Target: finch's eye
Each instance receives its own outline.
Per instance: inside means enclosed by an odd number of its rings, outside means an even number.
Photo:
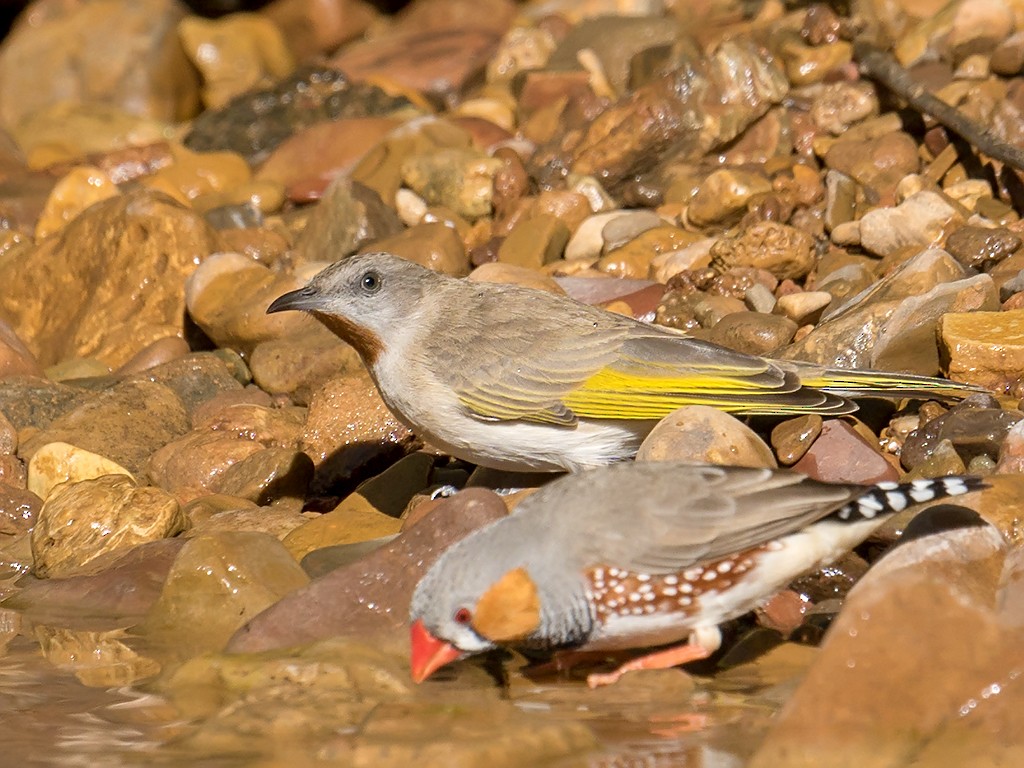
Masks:
[[[471,619],[471,613],[469,609],[465,607],[460,607],[454,612],[453,619],[457,624],[464,625],[469,623]]]
[[[365,293],[376,293],[381,287],[382,281],[377,272],[369,271],[364,274],[360,279],[360,286]]]

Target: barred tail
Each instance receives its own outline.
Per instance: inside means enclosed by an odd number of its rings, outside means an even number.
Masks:
[[[855,522],[874,519],[881,515],[896,513],[912,505],[969,493],[988,486],[982,478],[970,476],[949,476],[931,479],[919,479],[906,483],[886,482],[880,483],[870,488],[861,496],[835,511],[833,515],[838,519],[845,522]]]

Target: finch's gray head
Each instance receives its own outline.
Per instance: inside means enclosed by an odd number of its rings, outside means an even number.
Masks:
[[[267,314],[288,310],[300,310],[312,313],[331,330],[356,348],[370,364],[381,351],[384,342],[396,329],[404,328],[417,304],[436,282],[448,280],[444,276],[389,253],[379,252],[349,257],[333,264],[315,275],[306,286],[278,297],[267,309]]]

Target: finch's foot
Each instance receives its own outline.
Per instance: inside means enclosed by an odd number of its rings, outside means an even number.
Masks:
[[[627,662],[611,673],[594,673],[587,676],[587,684],[592,689],[617,682],[623,674],[631,671],[664,669],[704,659],[711,655],[721,645],[721,635],[717,627],[701,627],[694,629],[686,643],[639,657]]]

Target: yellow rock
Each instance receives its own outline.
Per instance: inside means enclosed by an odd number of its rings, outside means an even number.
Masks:
[[[401,527],[401,521],[382,513],[372,506],[363,496],[354,493],[341,502],[334,510],[296,529],[285,538],[283,544],[298,561],[312,550],[328,546],[360,542],[398,533]]]
[[[119,190],[107,174],[98,168],[91,166],[82,166],[72,170],[57,183],[51,192],[37,222],[35,233],[36,239],[41,239],[61,229],[84,210],[95,203],[120,194]]]
[[[999,389],[1019,378],[1024,368],[1024,309],[1006,311],[947,313],[940,318],[938,328],[940,355],[945,373],[951,379]]]
[[[203,153],[193,152],[180,145],[171,144],[172,164],[145,178],[142,183],[149,188],[167,192],[173,190],[172,195],[179,199],[193,200],[201,195],[232,189],[251,181],[251,171],[245,160],[236,153],[227,151]]]
[[[109,552],[172,536],[183,530],[188,524],[176,500],[163,490],[153,487],[138,487],[132,478],[116,474],[64,485],[54,491],[44,504],[31,535],[31,542],[35,576],[45,578],[69,575],[81,566]]]
[[[45,445],[35,452],[28,465],[28,489],[45,501],[56,486],[68,482],[75,483],[107,475],[124,475],[134,480],[131,472],[112,460],[98,454],[85,450],[64,442],[53,442]]]
[[[235,13],[216,20],[208,20],[193,15],[179,22],[179,35],[186,53],[203,75],[204,83],[202,98],[208,109],[222,106],[233,97],[257,86],[267,75],[276,80],[290,73],[294,67],[294,61],[277,26],[270,19],[251,13]]]
[[[680,250],[702,239],[699,234],[688,232],[680,228],[666,225],[658,226],[643,232],[622,246],[611,251],[597,262],[597,270],[619,277],[643,279],[648,278],[654,258],[660,254]]]

